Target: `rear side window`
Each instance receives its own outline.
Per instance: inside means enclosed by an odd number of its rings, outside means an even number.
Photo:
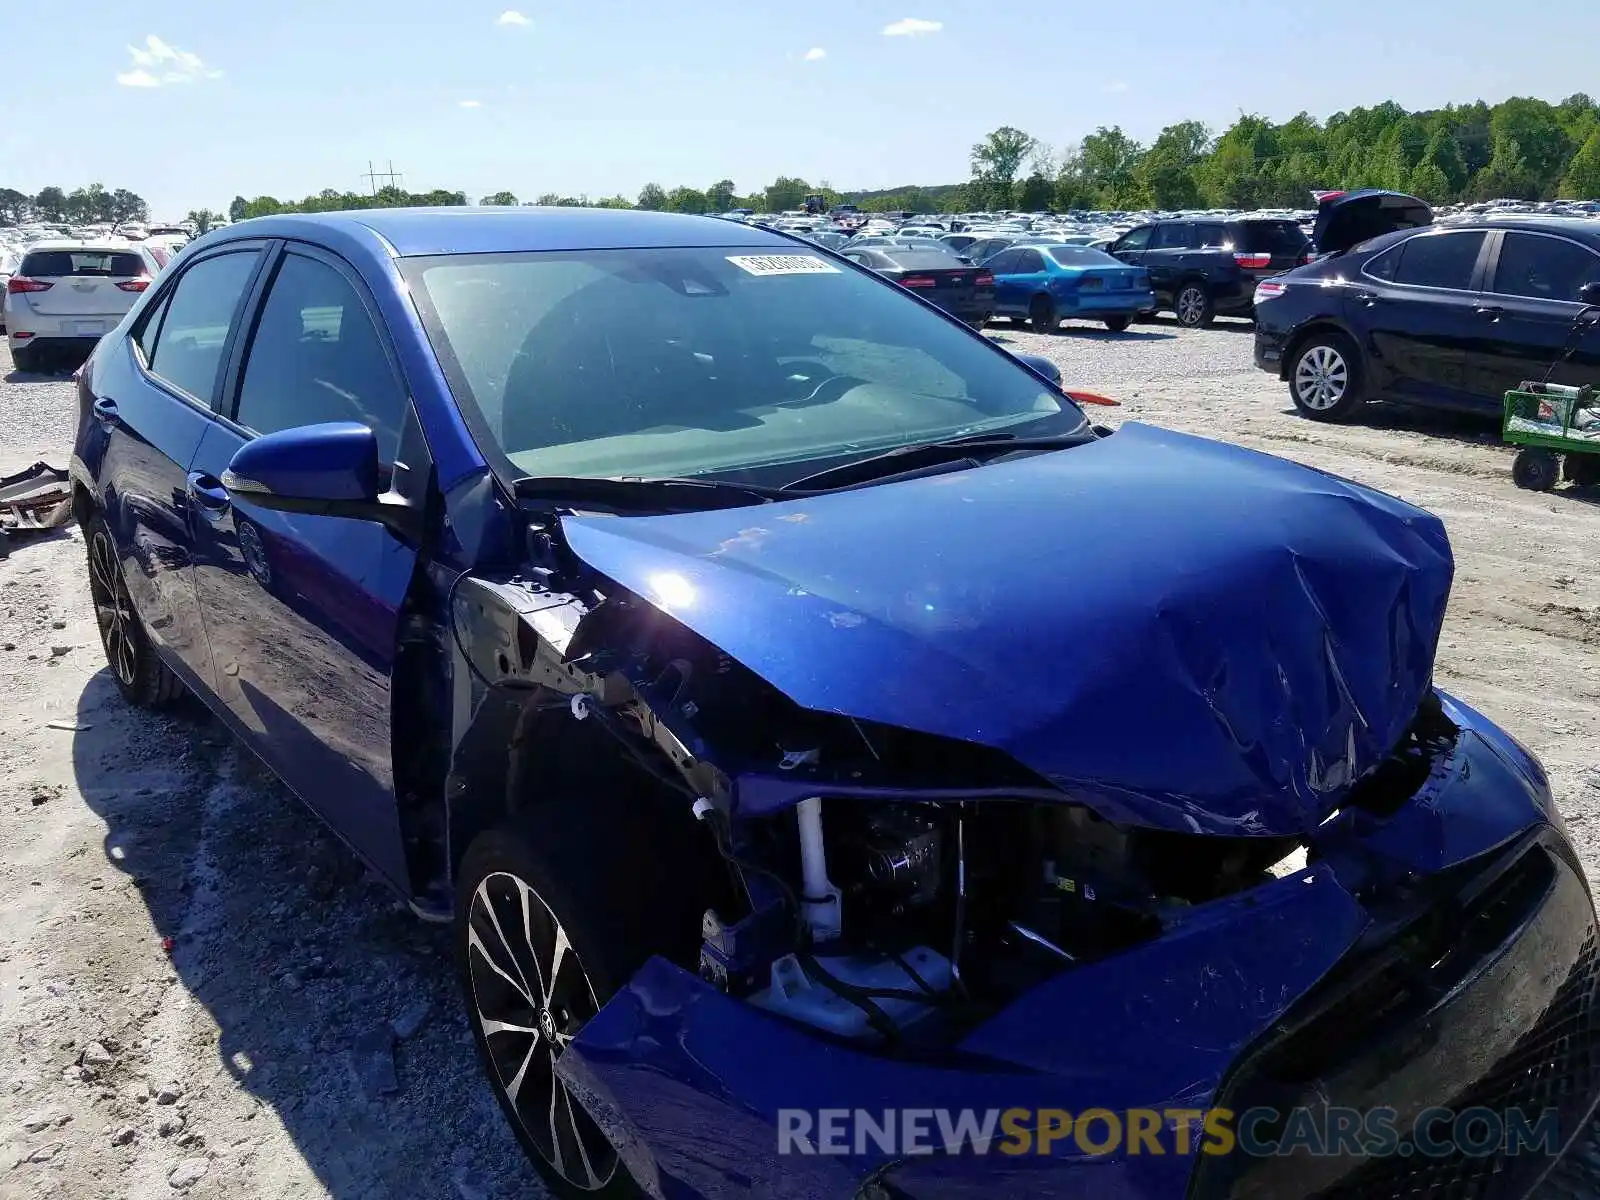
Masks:
[[[406,400],[390,366],[376,329],[354,287],[333,266],[296,254],[286,255],[263,307],[244,370],[236,416],[238,422],[261,434],[324,422],[349,421],[366,425],[376,433],[383,462],[394,461]]]
[[[1180,223],[1158,225],[1149,245],[1150,250],[1177,249],[1186,249],[1191,247],[1191,231],[1188,225]]]
[[[1578,290],[1586,284],[1600,279],[1600,258],[1584,247],[1563,239],[1522,232],[1505,232],[1492,290],[1496,293],[1545,300],[1576,302]]]
[[[1222,247],[1228,240],[1225,226],[1220,223],[1196,223],[1193,227],[1193,245],[1200,248]]]
[[[1248,221],[1239,223],[1234,229],[1233,238],[1235,249],[1276,254],[1294,254],[1303,250],[1310,241],[1298,224],[1291,221]]]
[[[115,278],[135,278],[145,274],[144,260],[136,253],[121,253],[117,252],[52,250],[30,252],[24,258],[20,274],[34,278],[91,277]]]
[[[208,405],[214,395],[224,347],[256,265],[257,250],[225,253],[198,262],[182,273],[168,301],[163,301],[165,312],[150,359],[150,371]]]
[[[1012,267],[1012,271],[1018,273],[1037,273],[1045,270],[1045,264],[1042,254],[1036,250],[1019,250],[1016,265]]]
[[[1466,291],[1470,286],[1484,236],[1483,231],[1463,231],[1449,233],[1420,235],[1405,241],[1394,278],[1396,283]]]
[[[985,265],[995,274],[1005,274],[1016,273],[1019,252],[1012,250],[1004,250],[989,259]]]

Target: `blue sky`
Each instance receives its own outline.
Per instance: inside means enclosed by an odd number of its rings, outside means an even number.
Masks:
[[[28,191],[98,181],[139,191],[161,217],[265,193],[292,199],[323,188],[362,189],[368,160],[392,161],[411,190],[513,191],[635,195],[646,181],[702,187],[726,176],[746,191],[787,173],[844,189],[963,179],[970,145],[991,128],[1012,123],[1059,149],[1101,124],[1119,124],[1144,141],[1173,121],[1197,116],[1220,130],[1243,110],[1283,119],[1304,108],[1318,116],[1391,97],[1412,108],[1520,94],[1556,99],[1577,90],[1599,91],[1600,5],[1590,0],[1235,0],[1223,3],[989,5],[968,0],[508,0],[362,0],[270,0],[245,6],[210,0],[83,1],[56,15],[34,5],[26,18],[0,17],[9,80],[0,137],[0,184]]]

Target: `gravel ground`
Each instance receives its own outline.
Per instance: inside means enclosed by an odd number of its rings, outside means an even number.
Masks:
[[[540,1195],[479,1076],[439,930],[416,923],[197,706],[159,717],[131,711],[118,700],[102,661],[83,582],[81,537],[72,529],[0,560],[0,693],[11,698],[0,723],[0,1042],[12,1049],[0,1069],[0,1200],[170,1197],[175,1191],[213,1197],[517,1197]],[[1000,325],[994,334],[1015,350],[1048,355],[1071,383],[1122,398],[1123,408],[1096,410],[1112,424],[1132,418],[1233,440],[1387,489],[1442,515],[1457,552],[1456,586],[1439,655],[1438,681],[1501,722],[1540,754],[1592,879],[1600,863],[1600,581],[1580,569],[1600,535],[1600,489],[1533,495],[1515,490],[1495,430],[1471,423],[1375,412],[1363,425],[1325,428],[1294,416],[1284,386],[1251,368],[1249,325],[1229,321],[1194,333],[1155,321],[1116,336],[1086,325],[1043,336]],[[63,465],[73,432],[74,398],[70,380],[15,374],[0,343],[0,474],[41,458]]]

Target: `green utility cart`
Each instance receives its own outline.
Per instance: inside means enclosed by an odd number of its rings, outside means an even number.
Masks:
[[[1600,394],[1593,385],[1575,387],[1526,381],[1504,396],[1503,441],[1521,447],[1513,462],[1512,479],[1519,488],[1548,492],[1561,478],[1578,485],[1600,484]]]

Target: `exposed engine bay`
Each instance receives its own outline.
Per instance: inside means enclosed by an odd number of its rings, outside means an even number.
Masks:
[[[1265,882],[1273,865],[1293,858],[1300,844],[1291,839],[1221,839],[1119,829],[1087,809],[1070,803],[986,802],[882,803],[851,798],[815,798],[786,812],[743,824],[733,858],[751,903],[743,915],[708,910],[699,970],[709,982],[766,1010],[845,1038],[936,1047],[1050,976],[1157,936],[1182,909]]]

